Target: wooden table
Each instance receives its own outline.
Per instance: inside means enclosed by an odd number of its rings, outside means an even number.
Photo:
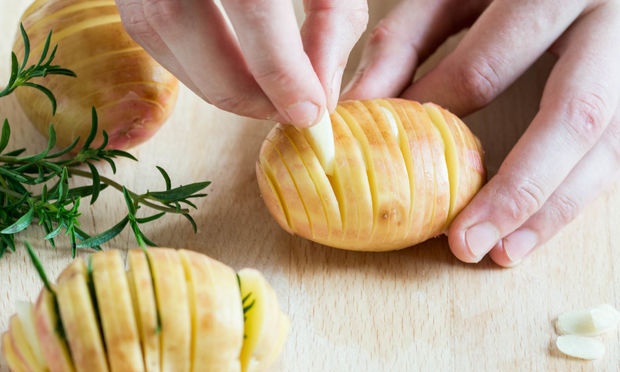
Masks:
[[[182,89],[177,108],[167,124],[151,141],[133,151],[141,162],[121,161],[116,178],[137,192],[162,186],[155,165],[168,169],[175,184],[182,184],[207,179],[213,182],[194,215],[200,231],[194,235],[185,219],[170,217],[146,229],[147,234],[162,246],[189,248],[209,255],[237,269],[248,266],[262,270],[277,291],[281,304],[292,320],[292,330],[276,371],[605,371],[620,370],[620,331],[603,338],[608,350],[603,359],[590,363],[566,358],[555,349],[553,319],[563,311],[605,303],[620,307],[620,242],[620,192],[618,188],[600,198],[578,218],[519,267],[503,270],[487,259],[476,265],[462,264],[451,255],[445,238],[439,238],[409,249],[387,253],[371,254],[334,250],[288,235],[275,224],[262,204],[254,174],[254,165],[262,139],[272,124],[235,116],[207,105],[186,89]],[[486,147],[489,170],[494,171],[534,114],[542,87],[553,61],[545,56],[491,106],[466,119]],[[16,300],[33,300],[42,286],[21,245],[19,250],[0,259],[0,331],[5,330]],[[46,141],[31,127],[12,96],[0,100],[0,116],[12,122],[15,147],[41,148]],[[9,70],[9,53],[19,14],[28,5],[23,1],[3,1],[0,17],[0,81],[6,82]],[[110,190],[94,207],[84,207],[84,229],[102,231],[125,213],[120,195]],[[36,230],[19,236],[34,243],[52,279],[70,260],[70,251],[63,246],[55,250],[41,242],[41,232]],[[136,246],[127,232],[107,246],[123,249]],[[377,15],[388,7],[384,4],[372,6]],[[0,358],[0,371],[8,370]]]

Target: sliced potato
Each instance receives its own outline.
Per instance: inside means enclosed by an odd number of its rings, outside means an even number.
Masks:
[[[319,153],[316,146],[298,146],[296,130],[290,126],[279,124],[269,133],[261,148],[256,169],[259,187],[267,208],[281,226],[287,231],[318,243],[337,248],[366,251],[384,251],[409,247],[443,233],[457,214],[471,199],[484,183],[486,176],[480,142],[459,118],[438,106],[400,99],[372,99],[340,102],[331,119],[335,150],[333,171],[329,172],[308,165],[320,162],[323,154]],[[335,210],[339,211],[340,219],[335,218]],[[334,195],[333,200],[325,195]]]
[[[47,371],[54,372],[87,371],[196,371],[237,372],[242,370],[265,371],[280,353],[289,329],[289,320],[279,307],[275,293],[258,271],[245,268],[238,277],[233,269],[202,254],[186,250],[159,248],[146,250],[129,250],[127,272],[119,251],[112,250],[94,253],[87,264],[81,259],[76,259],[62,271],[57,284],[42,290],[33,309],[32,304],[20,304],[18,314],[11,317],[9,330],[2,335],[2,351],[12,371]],[[251,314],[245,323],[240,281],[245,283],[245,295],[256,302],[245,315]]]

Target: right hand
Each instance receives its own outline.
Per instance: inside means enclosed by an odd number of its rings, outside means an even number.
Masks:
[[[317,122],[325,110],[333,111],[337,103],[342,76],[350,51],[365,28],[368,20],[368,7],[365,0],[340,1],[336,0],[304,0],[306,18],[300,31],[297,24],[291,0],[270,0],[257,1],[223,0],[220,8],[214,1],[142,0],[116,0],[123,23],[128,33],[160,63],[203,99],[220,108],[240,115],[289,123],[301,127],[311,126]]]

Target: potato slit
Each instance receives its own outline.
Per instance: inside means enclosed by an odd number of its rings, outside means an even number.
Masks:
[[[356,118],[348,109],[342,106],[338,106],[338,112],[342,117],[353,137],[358,143],[363,157],[366,170],[366,178],[368,181],[371,199],[371,216],[373,216],[371,229],[370,230],[370,234],[372,235],[375,228],[375,221],[374,217],[376,213],[378,202],[376,196],[376,191],[377,187],[374,175],[374,167],[372,161],[372,157],[370,154],[368,138],[367,138],[365,133],[360,128]],[[358,236],[356,239],[367,239],[371,236],[365,237]]]
[[[281,221],[281,218],[276,218],[277,222],[286,223],[286,226],[283,226],[287,232],[293,233],[293,230],[290,217],[288,213],[288,208],[286,208],[286,204],[285,199],[281,190],[278,186],[277,181],[272,171],[267,167],[265,162],[259,161],[257,164],[257,170],[261,173],[262,177],[259,178],[259,183],[263,180],[271,192],[271,195],[275,196],[275,202],[277,202],[277,206],[272,207],[280,211],[283,217],[284,217],[284,221]],[[280,215],[275,213],[274,213],[274,215]]]
[[[338,221],[332,221],[329,214],[330,209],[328,199],[335,200],[338,205],[338,201],[334,194],[333,187],[325,172],[311,171],[312,166],[309,162],[313,159],[308,159],[303,155],[308,153],[303,151],[303,147],[307,146],[310,149],[310,144],[304,136],[300,135],[291,136],[288,130],[284,130],[284,134],[287,138],[295,151],[304,167],[306,173],[311,181],[316,197],[320,200],[327,228],[327,239],[331,239],[334,233],[334,229],[337,228],[336,223],[341,223],[341,219]],[[321,182],[319,179],[322,175],[326,178]],[[308,198],[312,202],[313,196],[315,195],[309,195]],[[319,187],[319,185],[329,185],[329,188],[325,187]],[[332,197],[331,199],[327,194],[330,193]],[[339,207],[335,209],[339,211]],[[316,231],[316,223],[315,225],[315,233]],[[314,169],[318,170],[315,166]]]
[[[403,120],[407,118],[406,113],[402,110],[401,105],[393,105],[391,101],[385,100],[380,100],[379,105],[383,108],[391,112],[394,117],[394,125],[396,125],[397,132],[397,139],[402,158],[406,168],[409,190],[409,207],[407,213],[407,227],[403,231],[403,240],[412,234],[413,215],[414,207],[416,200],[415,176],[414,161],[421,161],[421,159],[414,158],[409,144],[410,142],[408,132]]]
[[[188,302],[190,313],[190,345],[189,349],[190,357],[189,362],[190,360],[189,370],[194,371],[197,366],[194,367],[196,338],[197,327],[196,322],[196,299],[194,295],[196,293],[195,284],[192,278],[191,269],[187,260],[189,259],[184,255],[180,253],[181,262],[188,293]]]
[[[282,206],[283,213],[285,214],[289,228],[291,233],[307,237],[311,236],[310,222],[307,218],[307,213],[304,208],[304,206],[290,172],[276,148],[278,145],[267,138],[264,142],[261,152],[260,162],[264,169],[268,180],[271,182],[278,194],[278,198]],[[301,212],[303,212],[304,220],[300,219]],[[276,133],[281,134],[281,128]]]
[[[450,192],[450,200],[448,210],[448,215],[446,218],[445,224],[447,224],[454,208],[454,205],[458,191],[459,183],[459,172],[458,159],[456,153],[456,145],[454,135],[438,107],[428,103],[423,105],[430,117],[432,122],[439,131],[440,132],[444,142],[445,160],[448,171],[448,175]]]
[[[66,333],[66,337],[76,369],[88,368],[91,372],[100,371],[108,371],[108,366],[99,325],[95,311],[95,306],[90,293],[87,268],[83,260],[77,259],[60,274],[56,290],[56,294],[62,320]]]
[[[310,235],[314,237],[314,228],[311,216],[308,210],[307,203],[300,191],[299,187],[298,182],[291,169],[285,158],[283,157],[281,152],[278,146],[274,146],[274,150],[278,155],[280,160],[286,169],[298,195],[308,222],[308,226],[310,231]]]
[[[132,299],[137,314],[136,319],[138,323],[140,338],[140,342],[144,364],[145,371],[151,372],[160,371],[160,365],[159,361],[160,347],[161,322],[155,297],[153,279],[146,252],[142,250],[130,250],[128,254],[130,284]]]
[[[111,0],[92,0],[86,1],[79,2],[60,8],[54,12],[49,14],[45,18],[41,18],[39,22],[33,23],[29,28],[29,30],[33,30],[42,27],[46,27],[51,24],[59,22],[56,20],[63,16],[68,14],[75,13],[85,10],[91,10],[97,8],[111,7],[115,7],[115,1]],[[22,18],[28,17],[30,14],[29,12],[24,14]]]
[[[152,267],[152,276],[154,280],[155,297],[161,326],[160,339],[161,350],[160,355],[160,364],[163,371],[176,371],[181,372],[189,370],[189,357],[190,329],[187,286],[182,285],[178,286],[173,284],[178,283],[185,284],[183,269],[177,252],[171,249],[159,248],[146,252]]]
[[[105,358],[108,370],[110,367],[110,363],[108,359],[108,350],[106,340],[103,329],[102,321],[98,298],[95,289],[93,274],[92,260],[92,256],[89,256],[86,271],[87,275],[86,276],[87,280],[88,292],[90,296],[99,333],[103,349],[103,354]]]
[[[401,145],[402,143],[402,124],[387,100],[367,100],[365,105],[376,121],[379,131],[385,142],[386,161],[391,169],[390,173],[393,179],[383,181],[396,185],[391,187],[396,196],[392,198],[390,205],[390,215],[388,223],[388,230],[391,241],[403,241],[410,232],[406,229],[401,227],[403,220],[408,224],[408,218],[411,207],[412,191],[408,165],[403,153]]]
[[[22,371],[27,372],[27,368],[17,355],[13,345],[12,336],[8,331],[2,335],[2,353],[6,360],[11,371],[18,372]]]
[[[98,27],[107,25],[117,23],[121,24],[121,19],[119,14],[112,14],[110,15],[105,15],[79,22],[72,24],[65,28],[61,29],[53,33],[52,43],[55,44],[59,43],[62,39],[66,38],[76,33],[81,32],[86,29]],[[41,45],[32,49],[31,53],[37,54],[43,45]]]
[[[357,240],[360,238],[363,225],[366,221],[362,219],[363,200],[367,197],[371,200],[369,180],[366,174],[366,165],[363,152],[359,140],[354,136],[341,113],[337,110],[332,116],[332,121],[337,145],[334,174],[330,180],[338,201],[342,230],[342,241],[352,237]],[[359,178],[354,172],[356,162],[349,161],[349,156],[353,156],[358,154],[362,155],[354,158],[359,160],[364,173],[363,177]],[[356,193],[346,193],[347,186],[359,182],[365,185],[358,184],[359,188]],[[362,190],[367,191],[366,195],[361,195]],[[372,204],[371,210],[368,214],[372,217]],[[349,235],[353,232],[353,236]]]

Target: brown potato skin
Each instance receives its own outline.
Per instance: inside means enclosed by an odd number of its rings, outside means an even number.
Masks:
[[[460,210],[466,205],[485,182],[486,174],[481,143],[459,118],[439,106],[401,99],[374,99],[360,101],[354,100],[341,102],[331,117],[336,147],[335,168],[331,174],[326,174],[301,131],[289,125],[278,124],[270,131],[261,148],[256,168],[259,189],[269,211],[280,226],[288,232],[327,246],[355,251],[385,251],[405,248],[422,242],[443,233]],[[439,109],[446,131],[442,132],[428,113],[432,109]],[[456,194],[451,196],[450,186],[454,181]],[[447,156],[447,147],[451,147],[454,158]],[[391,125],[386,110],[393,118]]]
[[[108,148],[129,149],[151,138],[168,118],[176,102],[178,91],[178,82],[176,78],[151,58],[124,30],[115,2],[90,2],[86,0],[36,0],[22,15],[21,21],[31,41],[30,63],[34,63],[39,56],[48,33],[53,30],[51,46],[59,45],[53,64],[72,70],[77,74],[77,78],[53,75],[34,80],[51,90],[56,97],[58,105],[56,115],[52,116],[52,108],[47,97],[36,89],[23,87],[15,91],[19,103],[27,117],[43,135],[48,136],[49,125],[53,124],[57,134],[57,146],[66,147],[78,137],[84,140],[88,135],[91,128],[91,108],[95,108],[98,114],[99,130],[105,130],[109,137]],[[14,44],[14,50],[19,59],[24,55],[24,44],[19,33]],[[103,141],[100,133],[92,145],[97,146]]]

